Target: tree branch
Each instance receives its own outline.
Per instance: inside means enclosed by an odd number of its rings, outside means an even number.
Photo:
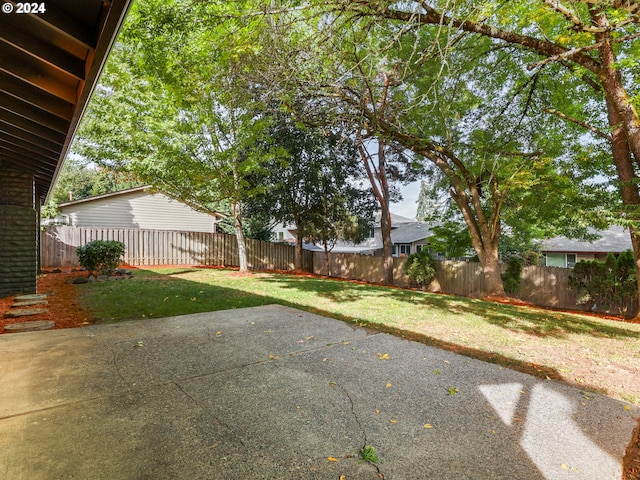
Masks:
[[[589,130],[599,137],[604,139],[610,142],[612,141],[612,137],[606,133],[599,129],[582,121],[572,117],[554,109],[548,108],[544,108],[543,111],[557,116],[558,117],[576,124],[581,126],[584,128]]]

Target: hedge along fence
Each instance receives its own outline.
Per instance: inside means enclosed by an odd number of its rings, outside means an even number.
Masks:
[[[125,246],[124,263],[133,266],[173,265],[198,265],[238,267],[239,261],[236,236],[221,233],[193,232],[135,229],[97,228],[65,226],[50,226],[41,233],[41,265],[46,268],[79,266],[76,248],[94,240],[114,240],[122,242]],[[250,268],[262,270],[294,270],[295,248],[289,245],[248,239],[246,241],[248,261]],[[303,257],[303,266],[306,271],[312,272],[313,253],[305,251]]]
[[[523,268],[519,292],[512,296],[541,307],[587,311],[591,310],[588,305],[577,305],[577,293],[568,286],[568,278],[572,270],[568,268],[529,266]],[[436,277],[429,287],[430,291],[478,298],[485,295],[484,277],[480,263],[475,262],[453,261],[436,261]],[[329,253],[330,276],[379,283],[383,283],[383,257],[354,254],[339,254]],[[409,278],[403,273],[405,258],[394,258],[394,284],[403,287],[410,286]],[[323,252],[316,252],[314,260],[314,274],[327,275]],[[605,310],[597,309],[600,313],[610,313]],[[631,310],[635,309],[637,305],[632,305]],[[507,265],[502,265],[503,272]],[[609,312],[615,314],[619,312]]]

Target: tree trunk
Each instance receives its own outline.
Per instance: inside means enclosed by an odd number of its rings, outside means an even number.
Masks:
[[[330,265],[328,254],[329,254],[328,247],[328,243],[326,239],[325,238],[323,242],[324,250],[324,257],[325,269],[326,275],[330,277],[331,276]]]
[[[239,268],[240,272],[248,272],[248,265],[246,247],[245,238],[242,226],[240,211],[240,207],[238,203],[233,203],[232,208],[234,220],[235,232],[237,240],[238,247],[239,263]]]
[[[383,283],[392,285],[394,281],[393,272],[393,267],[394,263],[393,258],[393,245],[391,239],[391,219],[388,201],[381,204],[381,231],[383,246]]]
[[[599,75],[599,79],[605,94],[609,124],[612,130],[611,139],[612,156],[620,182],[620,189],[623,205],[629,209],[627,219],[635,221],[640,221],[640,192],[638,188],[638,178],[635,172],[634,163],[634,157],[637,164],[640,159],[640,122],[636,111],[625,89],[619,72],[615,66],[616,57],[611,44],[610,32],[596,33],[596,40],[603,45],[598,50],[602,67]],[[634,226],[630,226],[630,233],[637,274],[638,300],[640,304],[640,229]],[[591,11],[593,22],[596,26],[605,26],[607,18],[595,9]],[[640,311],[635,311],[630,316],[640,317]]]
[[[476,248],[482,268],[485,282],[485,295],[488,297],[506,297],[506,295],[501,275],[501,271],[497,246],[492,246],[488,248]]]
[[[373,190],[381,209],[381,230],[383,246],[383,283],[391,285],[394,283],[393,263],[391,233],[391,220],[389,204],[390,195],[386,168],[385,143],[381,140],[378,141],[378,167],[376,168],[370,155],[364,147],[361,136],[358,139],[358,149]]]
[[[297,223],[296,226],[297,230],[296,231],[296,241],[295,250],[294,267],[295,271],[299,272],[303,272],[303,245],[304,237],[303,232],[299,223]]]

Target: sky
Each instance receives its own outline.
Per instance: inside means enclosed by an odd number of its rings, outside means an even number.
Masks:
[[[417,212],[417,205],[420,189],[420,181],[410,183],[406,186],[399,185],[403,198],[402,202],[392,203],[390,209],[392,213],[415,220]]]

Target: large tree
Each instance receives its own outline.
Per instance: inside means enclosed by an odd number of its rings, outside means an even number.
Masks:
[[[270,113],[269,142],[268,149],[279,153],[265,163],[263,171],[254,176],[253,181],[262,187],[262,193],[252,200],[252,211],[295,226],[297,239],[295,263],[296,269],[302,269],[302,251],[304,241],[317,241],[324,244],[326,254],[329,246],[339,236],[345,239],[359,241],[362,233],[370,226],[373,214],[373,199],[369,192],[357,187],[363,176],[362,167],[358,161],[356,149],[353,141],[325,128],[314,128],[297,123],[293,115],[277,110]]]
[[[638,100],[638,64],[637,43],[640,36],[637,2],[623,0],[549,0],[501,2],[435,1],[382,2],[362,0],[322,2],[322,8],[339,18],[387,20],[400,31],[418,35],[428,35],[435,31],[451,45],[470,37],[476,42],[487,38],[498,48],[510,47],[514,60],[520,57],[521,69],[530,71],[532,84],[547,76],[547,90],[556,93],[557,108],[552,102],[545,107],[546,111],[584,128],[585,134],[591,134],[594,141],[602,138],[608,143],[619,181],[621,197],[624,207],[617,221],[629,226],[636,264],[640,268],[640,239],[638,227],[640,199],[638,188],[638,164],[640,156],[640,121],[637,110]],[[567,104],[566,97],[578,98],[578,104]],[[429,54],[429,50],[415,49],[418,56]],[[568,140],[578,141],[583,139],[576,137]],[[526,52],[538,57],[533,59]]]
[[[409,8],[414,3],[354,2],[318,2],[318,9],[279,10],[279,21],[270,23],[278,34],[271,37],[279,40],[266,43],[260,57],[263,79],[271,78],[270,88],[286,98],[294,96],[303,107],[298,113],[312,121],[336,122],[350,127],[356,139],[376,138],[380,146],[395,145],[431,162],[447,180],[451,197],[468,227],[474,248],[482,264],[488,295],[504,295],[498,258],[504,204],[542,181],[538,164],[549,164],[552,157],[561,162],[569,159],[560,135],[550,135],[556,128],[558,117],[542,119],[528,115],[532,104],[543,104],[547,90],[536,88],[541,79],[531,82],[521,63],[536,60],[531,54],[512,49],[501,49],[489,38],[472,38],[445,24],[436,29],[415,20],[416,11],[427,6],[422,2],[409,12],[392,8]],[[286,33],[280,28],[287,24]],[[543,175],[552,174],[548,168]]]
[[[221,204],[228,205],[237,237],[241,272],[248,269],[242,221],[243,204],[260,189],[249,182],[249,178],[271,154],[262,147],[266,126],[259,100],[239,93],[237,71],[246,67],[236,54],[246,47],[235,28],[234,22],[200,21],[207,18],[209,7],[224,10],[224,3],[188,6],[180,1],[148,1],[135,4],[121,33],[79,132],[74,150],[95,162],[134,172],[141,179],[198,210],[209,212],[219,210]]]

